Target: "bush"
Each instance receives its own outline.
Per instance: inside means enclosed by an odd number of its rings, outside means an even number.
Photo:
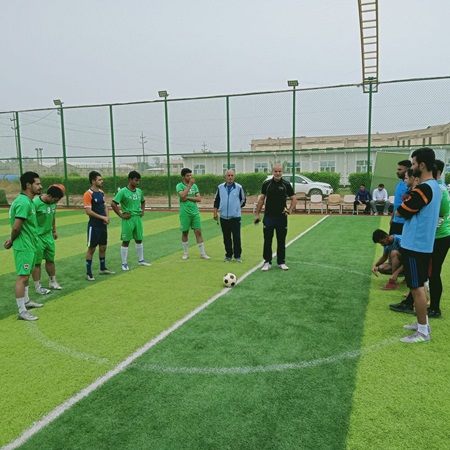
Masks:
[[[6,196],[6,194],[5,190],[0,190],[0,205],[3,206],[7,206],[8,204]]]
[[[361,184],[365,184],[368,190],[369,188],[370,190],[372,175],[372,173],[367,174],[367,172],[356,172],[358,173],[353,173],[349,174],[349,177],[350,189],[352,193],[356,193],[359,188]]]
[[[339,191],[340,183],[340,173],[326,172],[302,172],[303,175],[309,178],[313,181],[327,183],[331,185],[335,194]]]

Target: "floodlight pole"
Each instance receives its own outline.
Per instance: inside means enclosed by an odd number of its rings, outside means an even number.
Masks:
[[[166,145],[167,170],[168,188],[168,208],[171,209],[171,185],[170,162],[170,155],[169,134],[168,111],[168,107],[167,98],[169,94],[165,91],[158,91],[159,98],[164,98],[164,103],[165,123]]]
[[[229,96],[226,96],[226,116],[227,136],[227,168],[229,171],[230,167],[230,119],[229,100]]]
[[[295,153],[296,149],[296,91],[296,87],[299,85],[298,80],[288,80],[288,86],[292,86],[293,90],[293,112],[292,117],[293,115],[292,132],[292,186],[295,192],[295,189],[296,157]]]
[[[23,173],[22,155],[21,146],[20,130],[19,121],[19,116],[18,112],[14,112],[15,118],[15,127],[14,127],[16,139],[17,155],[19,166],[19,171],[21,177]]]
[[[111,106],[113,105],[109,105],[110,121],[111,144],[112,154],[113,175],[114,185],[114,192],[118,191],[117,190],[116,168],[115,144],[114,133],[113,107]]]
[[[369,104],[368,125],[368,143],[367,164],[367,181],[369,184],[370,170],[370,165],[371,143],[371,139],[372,117],[372,108],[373,86],[373,78],[369,78]]]
[[[61,124],[61,131],[62,143],[63,157],[64,179],[64,184],[67,190],[68,179],[67,168],[67,164],[66,147],[65,134],[64,117],[63,102],[59,99],[55,99],[57,100],[53,100],[54,104],[59,107],[60,120]],[[66,206],[69,207],[69,197],[70,196],[66,195]]]

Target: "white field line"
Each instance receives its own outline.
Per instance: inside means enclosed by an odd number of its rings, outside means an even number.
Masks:
[[[34,435],[52,422],[78,402],[89,395],[108,381],[131,365],[137,359],[154,346],[210,305],[229,291],[229,288],[224,288],[220,292],[192,311],[190,313],[137,350],[123,361],[104,375],[100,377],[88,386],[58,406],[40,420],[35,422],[27,429],[15,440],[3,447],[2,450],[9,450],[16,449]],[[328,217],[326,216],[286,244],[287,247],[307,233]],[[251,269],[238,279],[238,283],[254,272],[264,264],[262,262]],[[71,350],[51,342],[51,347],[56,350],[63,351],[70,354]],[[76,352],[72,352],[72,356],[79,355],[90,356]],[[33,333],[33,324],[27,324],[31,325],[30,332]]]

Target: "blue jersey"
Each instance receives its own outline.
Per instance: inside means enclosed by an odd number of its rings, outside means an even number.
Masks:
[[[395,190],[393,211],[395,212],[397,209],[402,203],[404,198],[403,198],[406,193],[408,189],[408,188],[404,180],[400,180],[397,185]],[[398,223],[405,223],[405,218],[397,216],[394,214],[393,222]]]

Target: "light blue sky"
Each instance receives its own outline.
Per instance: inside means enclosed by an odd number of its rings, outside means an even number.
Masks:
[[[299,79],[301,88],[361,82],[361,62],[357,0],[128,0],[41,0],[37,2],[0,0],[0,53],[3,61],[0,76],[0,111],[53,107],[53,98],[61,98],[66,106],[148,100],[157,99],[157,90],[166,89],[172,98],[285,89],[287,79]],[[450,45],[450,2],[446,0],[379,0],[380,80],[450,75],[449,51]]]

